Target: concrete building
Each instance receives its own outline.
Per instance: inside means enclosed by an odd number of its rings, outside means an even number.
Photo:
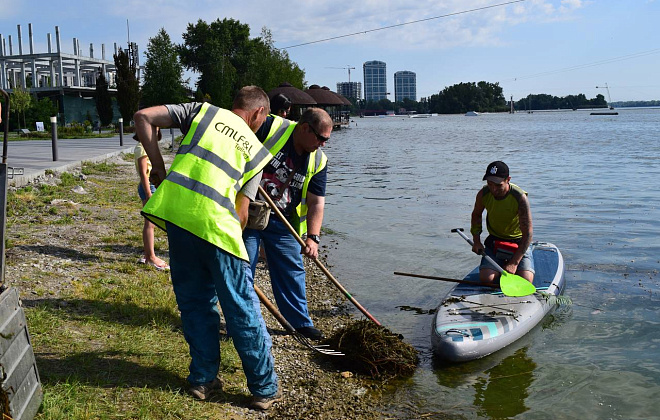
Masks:
[[[97,116],[94,98],[97,78],[99,74],[103,73],[110,86],[115,86],[116,72],[113,56],[106,60],[105,44],[101,45],[100,57],[96,58],[93,43],[89,47],[89,57],[83,54],[79,39],[73,37],[73,54],[63,52],[59,27],[55,26],[55,46],[52,42],[51,33],[47,34],[47,52],[35,52],[32,24],[28,24],[29,38],[29,51],[24,51],[21,25],[17,25],[17,51],[15,51],[12,34],[6,38],[0,33],[0,87],[9,93],[16,87],[20,86],[39,98],[49,97],[58,103],[59,114],[58,123],[83,122],[88,115]],[[137,60],[137,46],[133,42],[129,49],[132,57]],[[118,52],[116,43],[114,43],[114,54]],[[112,95],[116,95],[116,89],[110,89]]]
[[[358,100],[362,99],[362,82],[337,82],[337,93],[349,99],[353,98],[354,99]]]
[[[395,102],[399,102],[406,98],[415,101],[417,100],[416,95],[416,73],[409,71],[399,71],[394,74],[395,98]]]
[[[373,61],[368,61],[363,64],[365,100],[369,101],[371,100],[376,101],[387,98],[386,62],[378,61]]]

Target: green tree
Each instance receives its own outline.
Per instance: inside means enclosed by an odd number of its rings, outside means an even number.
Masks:
[[[304,90],[306,85],[304,71],[290,59],[287,52],[275,48],[271,32],[263,27],[259,38],[249,39],[249,26],[232,19],[215,20],[210,24],[200,20],[195,24],[189,24],[187,30],[183,35],[184,43],[178,47],[182,64],[188,68],[200,73],[195,96],[198,100],[206,99],[218,106],[229,107],[236,92],[245,85],[257,85],[268,91],[284,82]]]
[[[58,111],[57,105],[49,98],[43,98],[33,103],[26,112],[26,117],[29,124],[33,124],[36,122],[44,122],[44,126],[46,129],[50,128],[50,117],[57,115]]]
[[[380,108],[388,111],[394,110],[394,107],[392,101],[386,98],[385,98],[383,99],[382,99],[377,102]]]
[[[13,90],[10,101],[10,110],[17,114],[18,121],[18,125],[19,129],[21,128],[20,121],[20,116],[22,113],[23,119],[23,126],[26,127],[25,118],[25,114],[26,110],[30,107],[32,101],[32,97],[28,90],[23,89],[21,86],[16,86]]]
[[[161,28],[155,37],[149,39],[149,43],[147,47],[144,77],[144,84],[142,90],[142,98],[145,106],[161,105],[171,103],[180,103],[185,101],[186,97],[185,93],[187,81],[183,81],[183,67],[180,61],[176,46],[172,42],[170,37],[163,27]]]
[[[96,81],[96,96],[95,94],[97,112],[99,116],[101,126],[107,126],[112,122],[113,114],[113,108],[112,99],[109,90],[108,84],[103,72],[100,71]]]
[[[305,73],[296,63],[291,61],[286,51],[275,48],[271,31],[267,28],[263,26],[260,37],[252,40],[253,46],[251,49],[251,54],[249,70],[245,82],[259,86],[268,91],[278,86],[284,82],[288,82],[293,86],[303,90],[306,86],[305,79]]]
[[[139,83],[136,76],[136,64],[129,59],[129,55],[127,51],[121,49],[114,56],[117,80],[117,98],[119,111],[126,124],[131,121],[135,112],[137,112],[140,98]]]
[[[599,107],[608,106],[606,105],[615,106],[612,104],[608,104],[605,100],[604,96],[602,94],[598,94],[595,96],[597,97],[590,100],[589,101],[590,104],[595,107]],[[660,101],[654,101],[657,102],[660,104]]]
[[[565,97],[558,97],[546,94],[530,94],[526,97],[514,103],[517,110],[540,110],[563,109],[571,109],[576,110],[581,108],[606,107],[607,105],[603,95],[599,94],[594,99],[588,99],[585,94],[569,95]]]
[[[234,93],[246,84],[251,53],[253,45],[249,38],[249,26],[233,19],[218,19],[210,24],[200,20],[195,24],[189,24],[186,32],[182,35],[184,42],[179,48],[179,53],[184,66],[201,74],[197,84],[198,89],[202,95],[208,95],[214,105],[228,108],[232,105]]]
[[[477,83],[471,82],[464,82],[447,87],[437,95],[432,95],[428,100],[428,104],[431,112],[444,113],[442,114],[463,113],[468,111],[487,112],[506,111],[506,101],[503,95],[503,91],[499,84],[481,81]]]

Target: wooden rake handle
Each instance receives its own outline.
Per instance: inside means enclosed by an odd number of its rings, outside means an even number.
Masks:
[[[364,315],[379,326],[383,325],[369,313],[335,278],[323,264],[316,258],[312,260],[326,276]],[[272,200],[261,186],[258,187],[260,193],[268,203],[273,211],[287,228],[301,246],[306,247],[305,243],[297,232],[280,211]]]

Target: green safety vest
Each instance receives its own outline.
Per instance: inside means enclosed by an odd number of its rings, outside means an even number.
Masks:
[[[501,239],[518,239],[522,237],[518,213],[519,201],[523,194],[527,196],[527,193],[515,184],[510,183],[510,189],[506,196],[500,200],[496,199],[490,192],[488,186],[484,186],[482,192],[482,202],[487,211],[487,227],[489,234]]]
[[[181,145],[166,177],[142,210],[142,214],[159,227],[165,229],[166,221],[174,224],[205,240],[231,254],[244,260],[249,260],[242,237],[241,224],[235,208],[236,195],[247,181],[260,172],[272,158],[242,118],[230,111],[205,103],[195,117]]]
[[[316,174],[325,168],[327,164],[327,156],[319,149],[310,153],[305,178],[303,185],[301,201],[296,208],[296,212],[292,216],[291,222],[293,226],[302,237],[307,231],[307,215],[308,211],[307,200],[307,192],[310,180]],[[278,116],[273,116],[274,120],[267,137],[263,144],[270,152],[274,156],[282,149],[292,135],[297,123]]]

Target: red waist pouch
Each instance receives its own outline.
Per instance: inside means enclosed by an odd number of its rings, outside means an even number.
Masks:
[[[502,241],[498,240],[494,240],[493,246],[495,253],[497,259],[507,260],[511,259],[513,255],[518,248],[518,244],[511,242]]]

